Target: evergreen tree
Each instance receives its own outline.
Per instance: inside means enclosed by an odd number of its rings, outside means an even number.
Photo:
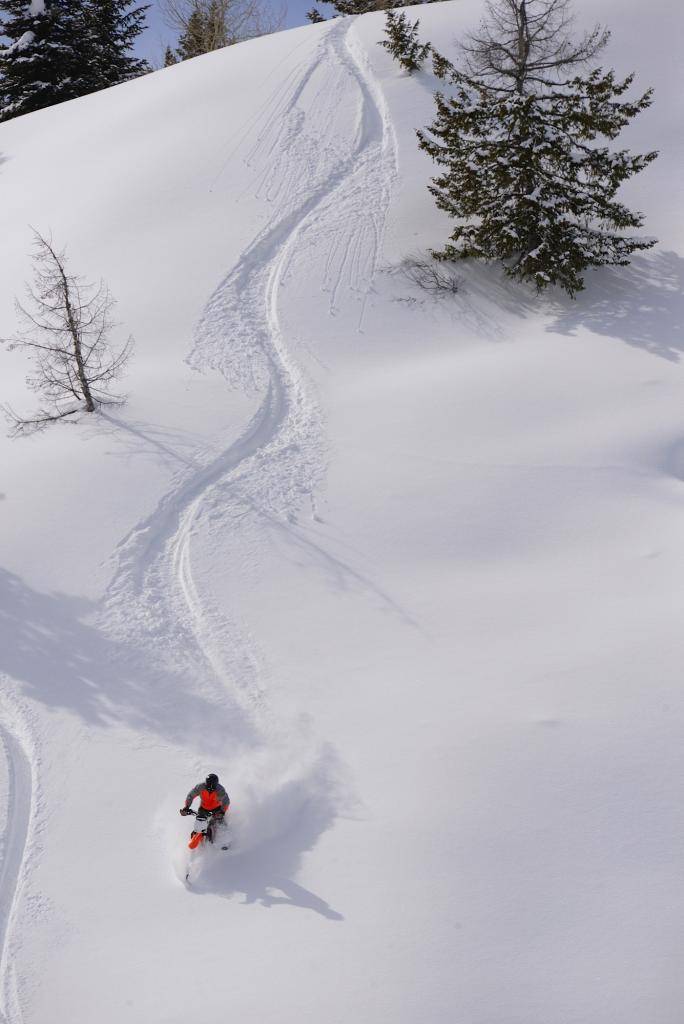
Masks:
[[[180,61],[193,58],[207,52],[205,44],[208,30],[207,23],[207,14],[201,5],[196,2],[188,19],[187,26],[185,30],[178,40],[177,54]]]
[[[269,0],[159,0],[168,25],[180,33],[176,53],[179,60],[189,59],[241,41],[273,32],[282,27],[284,11],[277,11]]]
[[[386,2],[383,0],[323,0],[324,3],[331,3],[338,13],[352,15],[357,14],[361,14],[385,9],[391,5],[397,6],[390,1]]]
[[[322,0],[322,2],[331,4],[338,13],[352,15],[399,8],[412,5],[415,0]],[[441,2],[441,0],[424,0],[428,3]]]
[[[2,121],[80,96],[89,90],[90,67],[92,58],[86,0],[0,0],[0,33],[9,39],[9,44],[0,49],[1,102],[0,117]]]
[[[167,67],[175,65],[178,62],[176,56],[175,56],[171,47],[167,46],[165,51],[164,60],[164,67]]]
[[[314,24],[323,22],[326,20],[314,6],[308,11],[306,12],[306,16],[309,21]]]
[[[94,55],[89,65],[91,91],[109,87],[142,75],[150,71],[148,63],[131,53],[135,40],[145,29],[145,15],[149,5],[131,7],[134,0],[87,0],[87,12],[90,30],[90,44]]]
[[[434,254],[438,259],[477,258],[501,260],[509,275],[534,282],[539,290],[557,283],[572,295],[583,287],[582,272],[589,266],[628,263],[631,252],[651,247],[655,242],[622,233],[641,226],[644,219],[614,198],[622,182],[648,165],[658,155],[654,152],[634,156],[624,149],[613,152],[598,139],[614,140],[635,115],[651,104],[651,90],[634,100],[622,99],[635,75],[618,81],[614,72],[596,68],[582,75],[571,71],[605,46],[607,33],[597,28],[576,44],[566,35],[568,0],[500,0],[489,5],[490,21],[466,45],[466,68],[460,71],[436,52],[433,57],[435,73],[454,87],[453,96],[436,95],[437,116],[426,132],[418,132],[420,144],[444,170],[430,188],[439,207],[460,221],[443,251]]]
[[[391,10],[387,12],[385,31],[388,38],[379,42],[398,62],[409,74],[420,69],[431,49],[431,44],[421,44],[418,37],[419,20],[411,25],[403,11],[397,14]]]

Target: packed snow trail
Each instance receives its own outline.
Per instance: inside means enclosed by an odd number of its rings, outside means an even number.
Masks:
[[[241,435],[208,464],[191,472],[160,500],[155,510],[131,530],[116,550],[113,576],[100,611],[98,626],[104,636],[114,637],[131,651],[133,671],[148,658],[160,666],[154,686],[163,685],[164,661],[183,664],[198,696],[234,721],[239,708],[245,745],[272,748],[279,766],[280,797],[262,793],[264,821],[252,823],[252,843],[270,838],[278,815],[292,820],[300,803],[335,785],[333,755],[316,744],[301,757],[302,734],[286,732],[270,719],[261,684],[263,659],[255,641],[241,626],[207,604],[192,575],[191,545],[196,530],[240,529],[246,522],[292,521],[303,504],[315,507],[314,492],[325,474],[326,446],[320,413],[310,385],[291,352],[292,341],[283,337],[278,308],[279,292],[310,238],[325,238],[330,252],[320,286],[329,292],[331,315],[344,302],[356,304],[359,328],[380,256],[385,219],[396,165],[393,133],[381,96],[352,37],[354,18],[334,22],[313,53],[280,83],[262,107],[262,116],[242,139],[239,152],[255,172],[255,187],[274,213],[213,294],[197,327],[190,362],[197,370],[217,367],[231,386],[262,394],[259,408]],[[11,951],[24,874],[33,846],[31,827],[37,783],[31,774],[38,757],[24,752],[23,729],[2,728],[0,735],[8,764],[8,816],[0,873],[0,1006],[5,1024],[20,1024],[22,1018]],[[206,753],[220,749],[186,722],[189,746],[206,740]],[[339,114],[351,88],[356,96],[354,120]],[[163,694],[154,688],[146,695],[151,707]],[[286,750],[293,742],[300,747],[296,760]]]
[[[34,755],[26,746],[26,728],[20,712],[7,696],[8,681],[3,679],[4,698],[2,708],[3,725],[0,725],[0,741],[5,759],[7,775],[7,801],[5,829],[0,867],[0,1008],[3,1024],[21,1024],[22,1018],[13,961],[12,932],[17,917],[28,853],[31,819],[36,809],[36,789],[33,775]]]
[[[257,173],[256,192],[266,194],[274,214],[213,295],[198,326],[191,362],[198,370],[216,365],[232,386],[263,391],[261,405],[242,435],[207,465],[191,473],[162,498],[154,512],[135,527],[118,547],[114,575],[99,618],[101,631],[154,656],[171,646],[170,660],[193,665],[192,682],[203,698],[233,717],[236,705],[253,724],[244,734],[248,743],[270,726],[260,684],[261,658],[253,639],[214,609],[210,614],[193,579],[190,551],[193,532],[207,526],[205,509],[220,508],[220,522],[234,527],[245,516],[260,520],[293,516],[304,501],[311,501],[325,469],[325,443],[317,404],[283,337],[278,314],[278,290],[308,232],[327,231],[332,242],[324,286],[331,291],[331,308],[344,298],[345,285],[359,306],[359,322],[377,265],[394,164],[393,139],[382,101],[349,39],[353,19],[334,23],[312,55],[279,84],[275,109],[269,96],[260,119],[242,141],[246,159]],[[7,1022],[20,1020],[9,953],[24,864],[30,849],[31,767],[17,736],[5,728],[2,737],[7,756],[9,784],[8,829],[1,870],[2,1007]],[[350,86],[357,92],[355,123],[340,122],[336,109]],[[327,777],[316,752],[311,754],[317,774]],[[298,104],[307,89],[314,92],[304,107]]]
[[[279,316],[279,293],[311,238],[328,242],[329,256],[321,286],[330,292],[330,313],[345,301],[356,304],[359,327],[378,264],[391,185],[396,171],[394,140],[383,100],[352,38],[354,19],[335,21],[311,55],[263,105],[261,117],[241,140],[238,152],[254,172],[255,189],[274,207],[271,217],[215,291],[197,327],[190,363],[197,369],[217,368],[232,387],[263,396],[258,410],[241,436],[206,466],[190,475],[162,499],[154,512],[132,530],[119,547],[115,574],[107,596],[103,626],[145,647],[162,641],[176,659],[192,665],[193,685],[210,704],[233,718],[238,707],[249,727],[248,745],[266,731],[274,737],[283,729],[270,722],[262,689],[262,658],[256,643],[237,622],[209,606],[193,578],[191,548],[195,532],[239,531],[251,526],[292,520],[305,502],[315,508],[315,491],[325,472],[326,448],[320,413],[311,386],[292,355],[292,341],[284,337]],[[351,87],[356,100],[354,118],[339,115]]]

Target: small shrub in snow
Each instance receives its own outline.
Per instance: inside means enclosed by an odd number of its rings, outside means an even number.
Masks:
[[[400,268],[405,277],[425,291],[434,295],[457,294],[459,286],[457,278],[442,261],[438,261],[433,258],[420,255],[412,255],[403,261]]]
[[[379,42],[398,62],[409,74],[421,68],[431,49],[430,43],[421,44],[418,37],[419,20],[412,24],[408,20],[407,16],[403,12],[397,13],[391,10],[386,15],[385,31],[388,38]]]
[[[121,376],[132,350],[132,337],[117,348],[110,343],[110,334],[114,325],[111,318],[114,302],[105,284],[93,285],[68,272],[64,251],[57,251],[51,242],[35,231],[34,282],[28,289],[29,304],[16,303],[17,311],[25,329],[10,340],[9,348],[26,349],[35,360],[35,372],[27,381],[28,387],[41,394],[45,403],[36,413],[28,417],[20,416],[7,406],[3,407],[15,435],[31,433],[52,422],[82,411],[93,412],[101,404],[121,404],[123,398],[112,393],[111,386]]]
[[[326,20],[320,13],[317,8],[313,7],[308,11],[306,12],[306,16],[309,21],[314,24],[320,23]]]
[[[434,256],[446,260],[469,257],[501,260],[510,276],[533,282],[539,290],[556,283],[572,295],[583,287],[582,273],[588,266],[627,264],[630,253],[653,246],[654,241],[623,233],[642,224],[642,215],[631,211],[614,197],[622,182],[648,165],[658,154],[631,155],[626,149],[613,152],[599,140],[613,140],[635,115],[651,104],[651,90],[634,100],[623,99],[635,76],[618,81],[614,72],[595,68],[581,75],[576,69],[605,47],[609,34],[598,26],[577,43],[568,34],[568,0],[496,0],[489,4],[489,20],[465,43],[463,67],[459,69],[437,53],[432,54],[435,74],[453,87],[452,95],[436,94],[437,116],[427,130],[418,132],[420,144],[444,170],[430,188],[439,206],[459,221],[445,248]]]

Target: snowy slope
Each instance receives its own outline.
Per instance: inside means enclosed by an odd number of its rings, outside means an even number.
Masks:
[[[684,600],[681,148],[680,13],[664,5],[582,2],[581,20],[605,19],[614,28],[609,60],[656,87],[656,105],[630,129],[629,145],[662,150],[659,160],[624,192],[662,243],[627,269],[594,273],[578,301],[536,296],[503,280],[496,268],[462,267],[460,293],[435,302],[406,281],[397,266],[408,253],[442,241],[448,228],[424,187],[433,169],[412,134],[431,117],[431,76],[404,77],[379,46],[383,16],[343,19],[254,41],[0,127],[0,335],[14,330],[13,298],[29,273],[30,223],[68,245],[74,269],[108,281],[137,345],[124,409],[22,441],[0,440],[0,654],[4,803],[0,877],[0,1008],[8,1024],[178,1022],[200,1013],[243,1021],[504,1024],[674,1024],[680,1020],[679,923],[682,913],[681,607]],[[218,770],[233,799],[233,850],[194,862],[185,887],[187,823],[176,814],[187,789],[209,770]],[[443,50],[482,13],[479,0],[421,7],[421,27]],[[20,356],[0,349],[0,399],[28,408]]]

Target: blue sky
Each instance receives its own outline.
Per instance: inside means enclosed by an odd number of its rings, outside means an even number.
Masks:
[[[139,38],[136,51],[158,66],[162,61],[165,48],[168,43],[175,44],[175,37],[173,31],[166,26],[162,17],[159,5],[155,0],[151,0],[151,6],[147,13],[147,29]],[[285,27],[293,27],[308,23],[304,13],[316,4],[316,0],[286,0],[288,11]],[[320,10],[327,18],[332,12],[332,8],[328,5],[319,3]]]

